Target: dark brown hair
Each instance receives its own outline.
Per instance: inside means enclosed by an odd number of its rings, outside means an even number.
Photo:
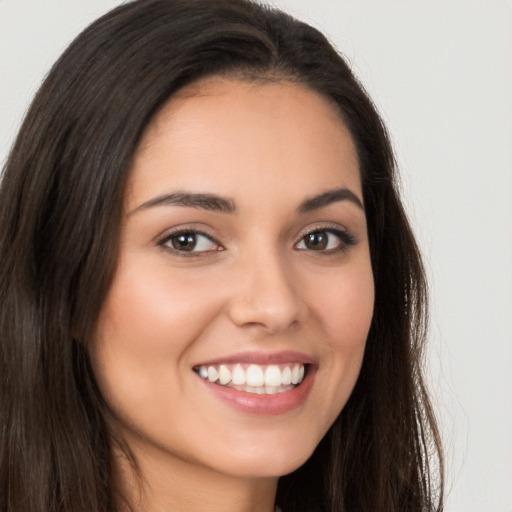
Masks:
[[[439,436],[421,372],[421,359],[426,327],[426,284],[420,256],[397,193],[394,156],[379,114],[345,62],[321,33],[281,12],[246,0],[136,0],[114,9],[80,34],[51,70],[30,107],[6,165],[0,192],[0,509],[5,512],[113,512],[121,503],[113,482],[111,460],[113,433],[109,428],[109,411],[96,386],[85,350],[115,268],[124,189],[132,155],[141,136],[156,112],[179,88],[202,78],[215,75],[237,76],[245,80],[264,78],[300,82],[335,103],[355,142],[359,157],[376,293],[375,308],[361,373],[351,398],[310,459],[297,471],[280,479],[277,500],[285,512],[429,512],[442,510],[442,460]]]

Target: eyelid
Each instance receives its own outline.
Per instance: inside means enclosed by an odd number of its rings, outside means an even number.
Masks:
[[[159,246],[168,251],[176,255],[184,257],[196,257],[205,254],[225,250],[224,246],[213,236],[209,233],[196,227],[184,226],[179,226],[166,232],[155,240],[155,245]],[[213,244],[217,246],[218,250],[190,251],[180,251],[170,246],[166,245],[171,239],[174,236],[181,234],[188,234],[186,233],[208,238]]]
[[[357,244],[357,239],[348,229],[338,224],[327,223],[309,227],[305,229],[299,234],[298,239],[294,246],[295,247],[304,240],[307,235],[313,234],[319,232],[327,232],[333,234],[339,238],[341,243],[341,247],[334,249],[319,251],[313,251],[306,248],[302,249],[297,249],[299,250],[322,253],[325,254],[331,254],[348,250],[351,247]]]

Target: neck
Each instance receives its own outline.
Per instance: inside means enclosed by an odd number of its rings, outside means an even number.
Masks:
[[[219,473],[207,467],[194,464],[194,462],[163,456],[159,453],[152,453],[146,448],[143,453],[133,453],[137,462],[137,470],[122,453],[117,453],[114,459],[119,486],[134,512],[198,512],[273,512],[278,479],[273,477],[265,478],[245,478]]]

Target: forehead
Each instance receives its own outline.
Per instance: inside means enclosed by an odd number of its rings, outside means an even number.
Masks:
[[[235,197],[240,194],[264,191],[266,199],[288,197],[293,198],[295,190],[299,201],[307,189],[312,193],[342,186],[349,187],[360,197],[361,189],[357,156],[353,140],[336,107],[321,95],[302,85],[290,82],[246,81],[231,79],[215,78],[186,87],[171,98],[157,114],[143,136],[133,160],[133,165],[129,179],[127,200],[130,207],[159,193],[177,190],[207,191]]]

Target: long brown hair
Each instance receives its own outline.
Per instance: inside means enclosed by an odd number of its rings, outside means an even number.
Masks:
[[[132,155],[145,128],[161,106],[181,87],[201,78],[218,74],[234,75],[246,80],[266,78],[299,82],[324,95],[335,104],[352,135],[358,151],[376,291],[375,308],[361,373],[351,398],[310,459],[300,469],[280,479],[277,500],[285,512],[429,512],[442,510],[442,456],[438,432],[422,376],[421,366],[427,315],[426,283],[420,256],[397,192],[394,158],[387,133],[373,104],[341,56],[319,31],[277,10],[245,0],[136,0],[114,9],[80,34],[52,69],[32,103],[5,167],[0,193],[0,510],[7,512],[114,512],[121,501],[113,482],[111,460],[113,433],[109,427],[109,412],[96,385],[86,348],[115,268],[123,194]]]

